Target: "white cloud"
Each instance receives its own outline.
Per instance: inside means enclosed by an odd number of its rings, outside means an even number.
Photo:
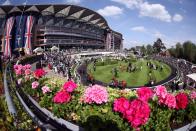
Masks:
[[[153,34],[154,37],[157,38],[161,38],[165,37],[165,35],[158,31],[155,31]]]
[[[166,9],[164,5],[158,4],[151,4],[147,2],[144,2],[144,0],[111,0],[111,1],[119,3],[125,5],[127,8],[132,9],[137,9],[139,12],[140,16],[144,16],[153,18],[166,22],[171,22],[172,18],[168,11]]]
[[[105,16],[115,16],[119,15],[123,13],[123,9],[120,8],[116,6],[110,5],[112,6],[107,6],[102,9],[99,9],[97,12],[102,15]]]
[[[143,2],[143,0],[111,0],[111,1],[119,3],[124,5],[128,8],[132,9],[136,8],[140,8],[139,7]]]
[[[66,0],[67,3],[72,4],[80,4],[81,2],[81,0]]]
[[[167,10],[164,8],[166,7],[160,4],[150,4],[147,2],[143,2],[145,3],[141,4],[139,11],[140,9],[140,16],[146,16],[158,19],[162,21],[169,22],[171,22],[171,16]]]
[[[10,0],[6,0],[2,5],[11,5],[11,4]]]
[[[131,30],[134,31],[141,32],[145,32],[148,31],[144,28],[146,27],[141,26],[134,26],[136,27],[132,27]]]
[[[179,14],[175,14],[173,17],[173,21],[178,22],[182,21],[183,19],[183,17]]]

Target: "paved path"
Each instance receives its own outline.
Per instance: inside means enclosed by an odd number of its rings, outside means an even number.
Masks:
[[[43,69],[47,72],[46,77],[51,78],[55,78],[53,77],[60,79],[64,81],[67,81],[67,78],[62,76],[63,75],[53,72],[53,70],[50,70],[46,67]]]
[[[67,81],[67,78],[62,76],[63,75],[57,74],[59,73],[54,73],[53,70],[49,70],[48,67],[44,67],[44,70],[47,72],[46,77],[51,78],[56,78],[60,79],[64,81]],[[32,65],[32,69],[33,71],[36,70],[36,66],[37,62],[32,64],[30,65]]]

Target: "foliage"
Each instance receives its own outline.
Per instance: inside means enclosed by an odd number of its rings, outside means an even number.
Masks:
[[[153,45],[154,53],[158,53],[162,51],[164,50],[162,49],[166,49],[165,45],[164,44],[160,38],[158,38],[157,41],[155,41]]]
[[[195,43],[194,43],[190,41],[187,41],[183,43],[184,44],[178,43],[176,44],[175,48],[173,47],[169,49],[170,54],[175,57],[185,59],[194,63],[196,63],[196,47]]]
[[[152,55],[153,53],[153,49],[152,45],[149,44],[146,46],[146,50],[148,55]]]
[[[0,97],[0,130],[16,130],[13,124],[13,119],[11,115],[10,117],[9,111],[8,111],[6,103],[4,98],[2,97]]]

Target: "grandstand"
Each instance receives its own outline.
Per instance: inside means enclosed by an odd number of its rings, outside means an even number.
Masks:
[[[11,51],[15,50],[19,48],[25,47],[27,41],[31,44],[32,48],[41,47],[49,47],[56,46],[62,49],[77,48],[90,49],[118,50],[123,48],[123,42],[122,34],[112,30],[109,26],[107,22],[101,15],[94,11],[86,8],[74,5],[16,5],[0,5],[0,36],[1,40],[0,43],[2,47],[1,48],[5,51],[5,45],[6,41],[9,41],[11,46]],[[5,27],[10,25],[9,30]]]

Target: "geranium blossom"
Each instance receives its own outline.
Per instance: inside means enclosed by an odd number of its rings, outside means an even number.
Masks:
[[[65,83],[64,83],[63,87],[66,91],[71,93],[72,92],[73,92],[76,87],[77,89],[77,83],[76,85],[73,81],[69,81]]]
[[[193,100],[196,99],[196,91],[192,91],[190,94],[190,98]]]
[[[14,65],[14,70],[23,69],[23,66],[20,64],[16,65]]]
[[[129,101],[129,100],[123,97],[119,98],[114,101],[114,109],[113,107],[114,111],[116,111],[122,113],[123,117],[124,118],[128,120],[128,121],[131,125],[131,126],[137,130],[138,130],[140,126],[145,125],[149,118],[150,114],[150,108],[147,102],[140,99],[136,99],[130,102]]]
[[[137,92],[139,99],[143,100],[144,101],[148,101],[151,97],[152,99],[153,93],[152,89],[151,89],[147,87],[142,87],[138,89],[137,88]]]
[[[31,71],[30,68],[31,70],[31,65],[29,64],[22,66],[24,65],[18,64],[20,65],[14,65],[14,70],[17,76],[25,74],[26,75],[30,75]]]
[[[42,92],[45,94],[52,91],[50,89],[48,86],[43,86],[42,88]]]
[[[25,75],[30,75],[31,74],[31,70],[30,69],[26,69],[25,71]]]
[[[187,107],[188,103],[188,98],[186,94],[182,92],[181,92],[177,94],[176,97],[176,108],[179,109],[185,109]]]
[[[106,88],[98,85],[93,85],[95,86],[89,87],[85,90],[84,94],[83,98],[84,96],[84,102],[87,103],[91,104],[92,103],[100,104],[105,103],[108,101],[108,94]]]
[[[46,74],[45,70],[41,69],[36,69],[34,72],[34,77],[38,79],[43,77],[45,74],[46,76]]]
[[[174,95],[169,93],[166,95],[165,103],[164,104],[168,106],[170,108],[176,108],[176,99]]]
[[[22,69],[20,68],[18,69],[16,69],[15,72],[17,76],[24,74],[23,73]]]
[[[165,86],[160,86],[162,85],[156,87],[156,94],[157,96],[162,98],[165,99],[167,94],[167,90],[166,90]]]
[[[32,66],[29,64],[27,64],[23,66],[25,69],[31,69]]]
[[[128,109],[129,109],[130,104],[129,103],[129,102],[126,98],[122,97],[120,98],[119,98],[115,100],[114,101],[114,109],[113,107],[114,111],[118,112],[123,113]]]
[[[53,102],[58,103],[66,103],[70,101],[71,97],[69,93],[64,90],[60,91],[56,93],[54,99],[53,97]]]
[[[39,82],[35,81],[33,82],[32,83],[32,88],[35,89],[39,86]]]

